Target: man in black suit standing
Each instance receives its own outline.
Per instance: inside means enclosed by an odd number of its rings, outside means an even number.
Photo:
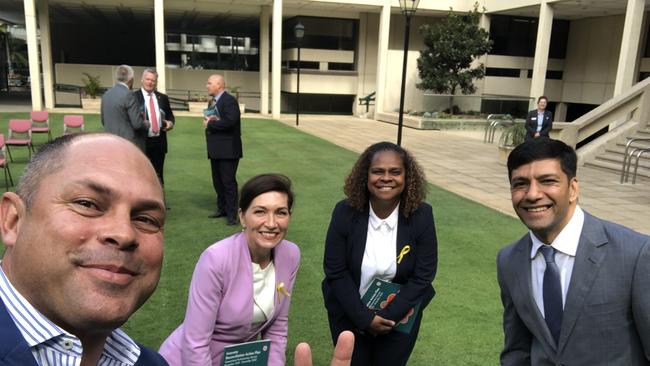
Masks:
[[[149,121],[149,128],[147,134],[145,149],[145,153],[151,162],[162,185],[164,186],[164,180],[163,173],[165,156],[168,150],[167,137],[167,131],[171,130],[174,126],[175,119],[167,95],[166,95],[155,90],[157,83],[158,73],[153,69],[148,68],[143,71],[141,82],[141,89],[133,92],[139,104],[145,120]]]
[[[208,93],[212,97],[208,105],[208,109],[212,109],[214,113],[204,119],[203,124],[205,129],[208,157],[210,159],[213,185],[217,195],[217,209],[209,218],[227,217],[228,225],[237,225],[237,194],[238,190],[236,175],[239,159],[243,157],[242,149],[240,112],[238,102],[233,96],[225,92],[225,81],[222,75],[214,74],[208,78],[206,86]]]
[[[546,110],[546,107],[548,103],[548,98],[545,96],[540,96],[537,101],[537,109],[529,111],[525,121],[526,135],[526,141],[542,136],[549,137],[549,133],[552,128],[553,116],[551,112]]]

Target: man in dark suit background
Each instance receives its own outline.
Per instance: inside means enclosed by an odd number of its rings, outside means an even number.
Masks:
[[[551,112],[546,110],[548,99],[546,96],[540,96],[537,101],[537,109],[529,111],[525,121],[526,135],[526,141],[542,136],[549,137],[549,133],[552,128],[553,116]]]
[[[106,132],[112,133],[122,137],[132,142],[143,151],[145,151],[145,143],[149,126],[144,120],[140,110],[140,105],[131,91],[133,84],[134,73],[132,68],[127,65],[121,65],[116,68],[115,77],[116,81],[115,85],[102,96],[101,105],[101,121]]]
[[[168,150],[167,135],[167,131],[171,130],[174,126],[175,119],[171,109],[168,96],[155,90],[157,83],[158,73],[153,69],[148,68],[143,71],[141,82],[141,89],[133,92],[149,125],[145,147],[145,153],[153,165],[160,182],[164,187],[164,177],[163,175],[165,156]]]
[[[215,212],[209,216],[210,218],[227,217],[228,225],[237,225],[237,200],[238,190],[236,175],[239,160],[243,155],[242,150],[240,112],[237,100],[225,91],[225,81],[222,75],[214,74],[209,77],[206,86],[207,91],[212,98],[208,105],[208,109],[214,109],[216,113],[204,118],[204,123],[208,155],[211,165],[212,179],[214,188],[217,194],[217,207]]]
[[[581,210],[578,204],[579,185],[576,177],[577,159],[573,149],[560,141],[543,138],[528,141],[514,149],[507,160],[513,206],[517,214],[530,231],[525,236],[499,252],[497,259],[498,280],[504,309],[503,322],[505,338],[501,359],[501,365],[623,365],[630,366],[650,364],[650,238],[622,226],[596,218]]]

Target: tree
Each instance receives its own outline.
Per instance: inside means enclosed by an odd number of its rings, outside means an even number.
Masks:
[[[445,18],[435,26],[426,24],[420,27],[420,31],[424,39],[425,49],[420,51],[420,56],[417,61],[421,83],[416,85],[418,89],[431,91],[441,94],[450,94],[450,111],[453,111],[453,96],[459,88],[463,94],[470,94],[477,91],[473,81],[484,77],[485,69],[482,63],[472,68],[472,62],[478,57],[489,52],[492,45],[487,31],[479,27],[479,21],[481,14],[478,10],[478,3],[474,3],[474,9],[467,14],[457,14],[451,9]]]

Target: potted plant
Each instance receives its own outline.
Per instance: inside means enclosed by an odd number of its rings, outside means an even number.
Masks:
[[[203,111],[207,106],[208,98],[205,94],[195,93],[194,95],[189,98],[187,103],[188,105],[189,112],[193,112],[202,113]]]
[[[240,86],[230,86],[232,87],[228,87],[228,89],[229,93],[234,95],[238,102],[239,103],[240,113],[244,113],[245,111],[245,103],[241,103],[240,100],[240,93],[239,95]]]
[[[100,77],[91,75],[88,73],[83,73],[84,77],[83,76],[81,80],[83,84],[82,92],[83,90],[81,101],[83,109],[95,110],[99,110],[101,103],[101,99],[96,98],[99,96],[101,87],[100,81]]]
[[[526,131],[523,123],[518,123],[513,121],[512,124],[505,127],[499,139],[498,150],[499,148],[499,163],[503,165],[507,165],[507,160],[510,153],[514,148],[525,141]]]

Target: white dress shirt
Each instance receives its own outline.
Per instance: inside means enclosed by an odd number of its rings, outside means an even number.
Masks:
[[[0,267],[0,298],[27,344],[38,365],[43,366],[57,366],[80,365],[83,352],[82,343],[77,337],[61,328],[52,322],[31,305],[14,287],[6,276],[4,272]],[[116,329],[108,336],[97,366],[133,366],[137,361],[141,352],[139,346],[120,329]]]
[[[584,222],[584,213],[578,205],[576,208],[570,220],[550,245],[556,250],[555,257],[555,261],[560,272],[560,277],[562,292],[562,303],[564,308],[566,302],[566,298],[569,287],[576,254],[582,229]],[[538,307],[542,315],[544,315],[543,288],[543,280],[546,267],[546,262],[542,253],[539,253],[540,246],[545,245],[531,231],[530,235],[532,242],[531,255],[531,276],[533,296]]]
[[[156,137],[160,135],[160,130],[163,128],[164,124],[161,117],[160,109],[157,98],[154,92],[149,93],[142,88],[141,89],[144,99],[144,103],[146,119],[149,121],[148,137]],[[153,98],[155,109],[154,113],[156,114],[156,118],[158,123],[158,132],[154,134],[152,130],[152,125],[150,115],[151,117],[150,104],[150,98]]]
[[[543,111],[540,112],[538,109],[537,114],[537,125],[536,132],[540,132],[542,129],[544,120],[545,112]]]
[[[272,260],[267,267],[263,269],[256,263],[252,262],[253,276],[253,297],[254,301],[253,312],[253,319],[252,324],[256,325],[265,321],[270,318],[274,309],[275,291],[275,272]]]
[[[396,247],[399,204],[386,219],[380,219],[374,212],[371,205],[369,203],[369,216],[365,249],[361,267],[361,275],[359,292],[362,297],[374,278],[379,278],[388,281],[392,281],[396,273]]]

